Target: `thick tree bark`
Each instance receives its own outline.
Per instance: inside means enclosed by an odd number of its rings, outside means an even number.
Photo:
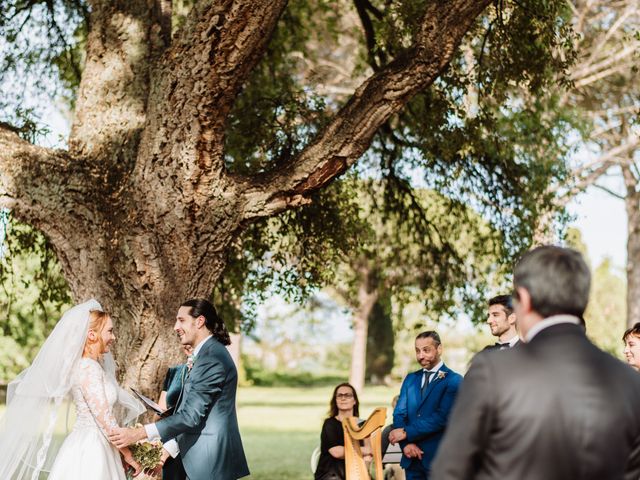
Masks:
[[[626,189],[625,205],[628,225],[627,242],[627,324],[631,326],[640,321],[640,200],[639,183],[629,164],[621,166]]]
[[[463,36],[490,0],[456,0],[428,2],[414,46],[366,81],[322,132],[289,164],[255,177],[231,175],[224,168],[225,123],[235,98],[264,51],[286,0],[210,0],[197,2],[182,28],[167,41],[166,0],[93,0],[85,66],[67,152],[42,149],[22,141],[12,130],[0,127],[0,206],[11,208],[16,217],[39,228],[52,242],[76,301],[94,297],[112,312],[120,340],[115,351],[126,384],[135,384],[154,397],[168,365],[181,358],[171,326],[179,304],[189,297],[209,297],[214,283],[224,268],[226,248],[249,221],[307,202],[309,194],[333,181],[366,151],[376,130],[414,95],[434,81],[447,66]]]

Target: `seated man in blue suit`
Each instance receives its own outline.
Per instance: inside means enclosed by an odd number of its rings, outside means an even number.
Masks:
[[[417,336],[415,342],[416,359],[422,368],[415,372],[408,374],[403,382],[399,398],[393,414],[393,429],[389,434],[389,442],[400,443],[403,451],[401,465],[405,470],[406,480],[425,480],[429,478],[430,466],[444,433],[448,418],[463,377],[445,366],[442,360],[442,346],[439,335],[434,331],[426,331]]]

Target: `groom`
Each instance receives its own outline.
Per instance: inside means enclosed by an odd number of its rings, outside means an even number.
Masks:
[[[172,480],[209,480],[213,478],[220,480],[233,480],[249,475],[248,468],[239,432],[235,407],[237,382],[237,370],[225,346],[230,344],[229,334],[212,304],[206,300],[194,299],[183,303],[178,312],[174,329],[180,338],[181,344],[193,346],[193,366],[187,376],[173,415],[143,427],[114,429],[109,439],[118,447],[129,445],[143,439],[160,440],[164,443],[163,460],[170,455],[182,463],[187,476],[181,475]]]

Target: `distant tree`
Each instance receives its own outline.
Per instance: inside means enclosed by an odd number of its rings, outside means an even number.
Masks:
[[[640,110],[640,83],[637,66],[640,59],[640,7],[636,0],[605,0],[596,2],[585,0],[574,0],[568,3],[572,10],[572,23],[576,34],[573,38],[577,59],[569,71],[571,86],[559,97],[558,106],[580,120],[574,122],[580,132],[573,135],[578,141],[576,148],[581,153],[567,181],[556,183],[552,188],[559,194],[554,203],[561,210],[579,193],[590,187],[599,188],[624,201],[628,222],[627,243],[627,320],[630,325],[640,320],[640,171],[638,114]]]
[[[603,259],[600,264],[592,268],[592,285],[588,307],[585,313],[585,319],[587,327],[587,334],[594,343],[603,349],[616,356],[621,357],[622,349],[621,337],[626,328],[626,300],[625,295],[626,287],[624,279],[620,272],[615,271],[610,259]],[[567,244],[577,249],[588,259],[588,250],[582,239],[581,233],[578,229],[572,228],[567,231]]]
[[[376,384],[387,383],[393,368],[394,362],[394,345],[395,335],[391,313],[391,303],[389,298],[379,298],[372,308],[368,320],[367,348],[366,351],[366,377],[369,382]]]

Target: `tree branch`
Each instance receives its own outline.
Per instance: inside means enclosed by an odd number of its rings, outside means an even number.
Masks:
[[[193,185],[195,193],[192,198],[198,197],[203,203],[209,198],[212,187],[224,174],[223,150],[227,116],[242,85],[264,52],[279,17],[286,4],[286,0],[208,0],[194,5],[182,29],[174,35],[173,44],[167,51],[152,78],[152,99],[149,104],[148,120],[142,142],[145,156],[138,159],[136,176],[138,185],[148,184],[150,177],[161,175],[168,169],[175,173],[179,185]],[[167,164],[158,171],[158,158]],[[180,153],[175,152],[176,145],[180,145]]]
[[[33,145],[19,137],[14,129],[1,124],[0,132],[0,207],[11,209],[15,216],[40,228],[55,219],[58,223],[62,218],[67,218],[65,205],[70,205],[72,202],[82,200],[78,205],[78,210],[82,209],[87,194],[93,195],[93,188],[87,188],[78,179],[87,178],[84,183],[90,183],[86,174],[78,175],[74,170],[74,161],[66,151],[47,149]]]
[[[276,170],[252,178],[236,177],[240,185],[240,190],[245,192],[245,220],[272,214],[306,202],[307,195],[321,188],[346,171],[368,148],[378,128],[403,107],[414,95],[428,86],[442,73],[457,50],[461,40],[476,18],[491,0],[457,0],[448,2],[429,2],[423,15],[420,30],[412,48],[402,54],[380,71],[375,73],[360,86],[349,101],[326,127],[290,164]]]
[[[619,51],[612,55],[608,55],[599,62],[598,63],[590,64],[573,72],[570,78],[575,81],[576,87],[580,87],[618,71],[615,67],[608,68],[610,65],[617,64],[623,59],[633,55],[637,50],[638,45],[634,44],[620,49]],[[632,66],[632,64],[623,64],[622,65]],[[604,71],[606,75],[601,75]]]
[[[144,126],[149,84],[149,74],[154,46],[161,43],[157,35],[158,29],[154,29],[153,3],[145,0],[132,0],[113,2],[95,0],[92,4],[91,19],[91,30],[88,35],[86,60],[78,95],[74,121],[69,141],[70,151],[74,156],[83,158],[115,176],[119,170],[125,171],[134,164],[140,132]]]
[[[567,192],[562,195],[562,199],[558,201],[559,205],[565,205],[578,193],[584,190],[591,185],[595,185],[598,179],[604,175],[613,166],[617,164],[622,165],[626,164],[627,160],[623,160],[623,156],[632,151],[640,145],[640,140],[634,136],[629,136],[626,141],[608,151],[593,161],[583,166],[576,169],[572,172],[572,176],[575,180],[570,184]],[[552,192],[556,191],[561,187],[557,185],[552,189],[549,190]]]
[[[354,4],[364,30],[367,49],[368,62],[374,71],[379,71],[381,66],[376,59],[376,38],[374,26],[368,12],[371,11],[375,14],[382,15],[382,13],[375,9],[371,10],[373,7],[368,0],[354,0]],[[384,54],[380,51],[381,63],[385,62]]]
[[[609,188],[599,184],[595,183],[594,182],[593,187],[603,191],[608,194],[616,198],[624,201],[626,197],[615,192]]]

